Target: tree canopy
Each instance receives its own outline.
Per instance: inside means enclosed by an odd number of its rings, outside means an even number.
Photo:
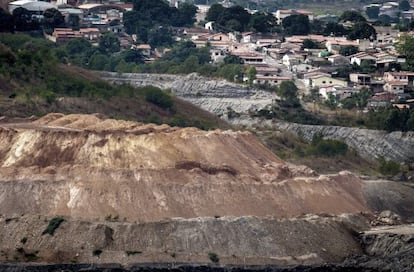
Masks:
[[[360,13],[356,11],[350,10],[346,10],[348,11],[343,12],[341,16],[340,15],[340,20],[346,22],[346,21],[353,22],[366,22],[366,20],[364,16]]]
[[[276,25],[276,19],[271,13],[261,12],[257,12],[254,14],[250,14],[247,10],[242,7],[237,5],[227,8],[224,7],[220,4],[213,4],[208,11],[206,17],[206,21],[215,21],[215,26],[218,30],[226,32],[235,31],[241,32],[246,31],[252,31],[264,33],[272,32]]]
[[[411,6],[408,0],[403,0],[399,2],[399,9],[402,11],[408,11],[411,7]]]
[[[170,26],[175,27],[192,26],[195,21],[195,16],[197,9],[193,4],[185,3],[181,3],[178,8],[172,7],[164,0],[135,0],[133,11],[125,12],[124,15],[124,23],[125,29],[128,34],[136,34],[139,41],[145,43],[149,43],[153,46],[163,46],[171,44],[171,40],[166,37],[167,32],[170,32]]]
[[[350,31],[347,36],[347,38],[351,40],[362,39],[368,39],[372,40],[376,38],[376,31],[374,27],[373,27],[369,24],[365,22],[357,22],[351,27]]]
[[[295,14],[287,17],[283,19],[282,24],[285,34],[290,35],[306,35],[310,33],[311,27],[310,29],[310,24],[308,16],[301,14]]]

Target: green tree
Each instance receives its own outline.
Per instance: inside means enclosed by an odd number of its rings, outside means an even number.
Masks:
[[[97,52],[95,52],[91,57],[89,61],[89,68],[93,70],[105,70],[109,62],[109,57],[103,54],[101,54]]]
[[[120,50],[120,44],[119,40],[114,34],[110,32],[106,32],[100,37],[99,42],[99,50],[104,53],[112,53],[119,52]]]
[[[193,72],[197,70],[199,66],[199,60],[197,56],[193,55],[191,56],[190,56],[185,60],[181,66],[181,73],[187,74]]]
[[[325,103],[328,107],[329,108],[332,110],[336,109],[338,105],[338,101],[336,97],[331,93],[328,94],[328,98],[325,102]]]
[[[303,41],[302,48],[303,49],[317,49],[321,47],[322,46],[318,43],[310,39],[306,39]]]
[[[342,47],[341,47],[339,51],[340,54],[344,56],[349,56],[355,54],[359,51],[358,48],[358,47],[350,45]]]
[[[178,9],[179,10],[174,10],[172,18],[172,25],[179,27],[186,26],[191,27],[195,22],[195,15],[197,11],[197,7],[195,5],[185,2],[179,4]]]
[[[413,60],[414,58],[414,36],[412,36],[408,34],[402,34],[395,45],[396,49],[398,52],[400,54],[406,57],[408,61],[409,60]]]
[[[226,8],[221,5],[216,3],[216,4],[211,5],[206,15],[206,21],[217,21],[217,20],[224,11]]]
[[[399,2],[399,10],[403,11],[407,11],[410,10],[411,6],[409,2],[410,1],[404,0],[403,0]]]
[[[407,124],[407,130],[412,131],[414,131],[414,110],[412,109],[410,113],[409,117],[406,124]]]
[[[13,9],[13,19],[15,26],[15,30],[20,31],[27,31],[34,30],[39,28],[39,24],[35,21],[32,20],[31,14],[27,9],[20,7]]]
[[[362,39],[367,39],[374,40],[376,37],[376,31],[374,27],[373,27],[369,24],[365,22],[356,22],[352,27],[350,31],[347,36],[347,38],[351,40]]]
[[[284,31],[285,35],[306,35],[310,33],[310,23],[308,17],[308,16],[301,14],[295,14],[287,17],[283,19],[282,24]]]
[[[348,10],[344,12],[343,12],[341,16],[340,15],[340,20],[345,22],[347,21],[356,23],[359,22],[366,22],[366,21],[365,17],[358,12],[356,11]]]
[[[240,58],[240,57],[233,55],[229,54],[231,55],[227,55],[223,60],[224,63],[227,64],[243,64],[243,59]]]
[[[390,110],[384,121],[384,129],[388,131],[389,132],[397,130],[399,130],[400,126],[400,117],[399,110],[396,108],[392,108],[394,109]]]
[[[224,30],[229,31],[244,31],[247,29],[248,23],[249,25],[251,15],[247,12],[247,10],[240,6],[236,5],[229,8],[226,8],[220,15],[217,19],[216,23],[221,26],[225,28]]]
[[[11,14],[7,13],[4,9],[0,8],[0,32],[11,32],[14,30],[13,17]]]
[[[293,81],[283,81],[280,85],[277,92],[280,97],[291,106],[295,107],[300,106],[299,100],[297,96],[298,92],[298,88],[297,87]]]
[[[256,12],[251,16],[249,24],[249,28],[253,31],[257,32],[266,33],[271,32],[274,27],[276,27],[276,19],[272,14],[261,12]]]
[[[122,52],[121,56],[124,61],[128,63],[135,63],[139,64],[144,63],[144,57],[141,50],[136,50],[130,49]]]
[[[80,19],[78,15],[74,14],[69,14],[68,19],[68,25],[74,30],[79,30],[80,26]]]
[[[392,20],[392,19],[389,15],[385,14],[383,14],[378,17],[378,21],[381,25],[386,26],[390,26],[390,24]]]
[[[257,72],[255,67],[253,66],[249,66],[247,67],[245,72],[247,77],[248,77],[248,81],[251,85],[256,78],[256,76]]]
[[[57,9],[51,8],[53,9],[48,9],[43,13],[44,19],[43,23],[44,27],[47,32],[52,33],[55,27],[63,26],[64,24],[64,17]]]
[[[148,44],[150,44],[152,48],[159,47],[168,47],[173,44],[174,41],[172,35],[172,31],[170,27],[164,26],[156,26],[152,28],[151,28],[149,32],[148,33]]]
[[[348,30],[341,24],[336,23],[332,22],[328,22],[323,32],[324,35],[329,36],[331,35],[336,36],[342,36],[347,34],[348,32]]]
[[[365,12],[367,15],[369,19],[377,19],[379,15],[380,8],[377,6],[370,6],[372,7],[368,7]]]

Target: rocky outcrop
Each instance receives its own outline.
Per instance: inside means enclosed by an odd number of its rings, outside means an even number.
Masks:
[[[225,80],[211,79],[202,77],[192,74],[184,76],[180,75],[151,74],[121,73],[100,72],[101,78],[115,84],[122,84],[126,83],[135,86],[146,86],[150,85],[165,89],[170,89],[175,95],[196,105],[207,111],[220,115],[226,114],[230,108],[237,112],[246,113],[252,110],[262,109],[271,104],[276,97],[276,95],[265,91],[250,87],[245,85],[232,83]]]
[[[396,132],[388,133],[383,131],[363,129],[348,127],[304,125],[299,124],[255,119],[249,118],[247,113],[264,108],[273,103],[277,96],[268,92],[248,87],[244,85],[231,83],[224,80],[208,79],[193,74],[187,76],[148,74],[124,74],[101,72],[101,77],[110,82],[118,84],[127,83],[137,86],[153,85],[162,88],[170,89],[178,96],[208,111],[227,118],[227,113],[231,110],[242,114],[242,117],[228,120],[234,124],[239,125],[269,127],[276,129],[290,131],[300,135],[310,141],[315,133],[320,133],[326,138],[344,141],[352,148],[358,151],[361,156],[369,160],[376,160],[382,158],[399,162],[414,162],[414,132]]]
[[[382,158],[398,162],[410,162],[414,161],[414,132],[394,132],[388,133],[384,131],[364,129],[351,127],[330,126],[316,125],[306,125],[294,123],[246,118],[230,120],[233,124],[251,127],[252,126],[259,126],[272,129],[292,132],[303,137],[306,141],[311,141],[314,135],[320,134],[326,139],[333,139],[342,141],[355,150],[363,157],[369,160],[375,160]]]

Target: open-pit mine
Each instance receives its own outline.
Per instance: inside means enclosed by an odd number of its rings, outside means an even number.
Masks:
[[[0,124],[0,252],[0,270],[44,269],[46,263],[71,270],[87,269],[91,263],[123,269],[142,271],[146,267],[155,271],[173,264],[181,271],[188,271],[198,265],[207,271],[213,267],[224,270],[239,269],[256,270],[266,265],[270,269],[295,269],[296,264],[328,272],[331,266],[336,271],[364,271],[368,266],[373,272],[396,267],[400,271],[412,271],[414,251],[414,225],[414,186],[407,183],[362,179],[350,172],[342,172],[332,175],[321,175],[309,168],[284,162],[264,146],[250,132],[222,131],[204,131],[193,128],[181,128],[108,119],[98,115],[74,115],[50,114],[37,120],[28,122],[5,122]]]

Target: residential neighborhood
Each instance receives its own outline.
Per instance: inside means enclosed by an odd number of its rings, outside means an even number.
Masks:
[[[306,21],[303,30],[310,25],[320,23],[331,15],[317,16],[311,11],[303,9],[285,9],[262,15],[271,21],[270,28],[265,31],[252,31],[246,27],[230,26],[225,22],[219,23],[219,18],[214,21],[208,20],[212,17],[209,5],[196,5],[193,23],[173,27],[169,30],[174,42],[190,41],[198,48],[207,48],[210,53],[210,64],[219,65],[229,56],[238,58],[244,66],[254,69],[254,73],[246,74],[230,79],[266,87],[278,86],[284,81],[293,80],[304,96],[317,89],[321,100],[336,99],[338,108],[342,106],[341,100],[351,97],[362,89],[372,92],[367,107],[373,109],[392,105],[408,108],[412,107],[414,72],[406,70],[408,56],[398,46],[401,36],[412,36],[411,29],[398,29],[402,22],[410,23],[413,18],[414,10],[411,6],[402,10],[398,2],[386,2],[381,4],[370,4],[363,7],[368,18],[367,20],[355,11],[347,11],[333,23],[325,23],[325,33],[318,33],[290,28],[290,21],[299,18]],[[171,50],[171,46],[150,39],[142,38],[141,32],[131,32],[131,21],[125,17],[129,18],[134,10],[133,3],[110,1],[70,1],[62,0],[47,2],[28,0],[19,0],[8,3],[9,12],[13,14],[19,8],[26,9],[31,15],[32,20],[42,21],[45,12],[51,9],[59,10],[65,21],[44,34],[47,39],[61,45],[80,38],[87,40],[97,47],[102,36],[110,33],[119,43],[119,50],[135,50],[140,52],[147,64],[158,60]],[[256,10],[244,9],[240,11],[252,16],[263,13]],[[183,4],[179,1],[169,1],[170,8],[179,8]],[[223,3],[219,9],[231,9],[232,5]],[[388,23],[376,20],[371,17],[388,19]],[[348,34],[341,33],[341,29],[347,29]],[[374,16],[372,10],[378,11]],[[159,26],[160,32],[164,26]],[[332,31],[328,29],[333,26]]]

